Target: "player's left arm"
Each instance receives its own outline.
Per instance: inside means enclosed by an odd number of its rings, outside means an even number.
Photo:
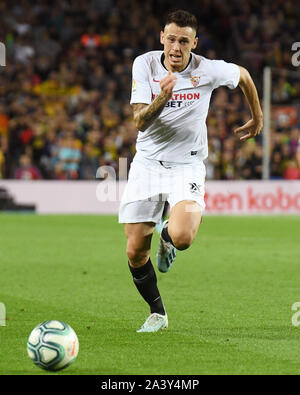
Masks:
[[[248,71],[243,67],[239,66],[240,71],[240,75],[239,86],[245,96],[250,108],[251,114],[251,118],[247,123],[233,131],[236,134],[244,133],[240,138],[241,141],[244,141],[250,138],[257,136],[261,131],[263,127],[263,113],[260,104],[258,95],[257,90],[253,81]]]

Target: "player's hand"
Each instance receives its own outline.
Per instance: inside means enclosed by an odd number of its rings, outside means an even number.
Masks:
[[[160,83],[161,91],[164,96],[171,97],[173,93],[173,90],[175,86],[177,81],[177,77],[173,75],[171,71],[169,71],[167,76],[162,79],[161,79]]]
[[[263,127],[263,119],[264,118],[260,117],[256,119],[253,119],[255,118],[250,119],[247,123],[240,127],[234,130],[234,133],[237,135],[243,134],[240,138],[241,141],[245,141],[260,134],[261,131]]]

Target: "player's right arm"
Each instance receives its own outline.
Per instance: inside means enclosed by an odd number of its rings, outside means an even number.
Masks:
[[[145,131],[157,118],[161,113],[166,104],[172,96],[173,90],[176,83],[176,77],[170,71],[167,76],[160,80],[161,93],[152,101],[152,91],[149,80],[151,74],[151,70],[147,56],[142,55],[136,58],[133,64],[132,76],[133,82],[131,98],[130,102],[133,107],[134,122],[139,131]]]
[[[141,131],[145,131],[154,121],[161,113],[166,104],[172,96],[174,86],[175,86],[177,78],[169,71],[168,75],[160,81],[161,92],[151,104],[137,103],[133,104],[133,111],[134,121],[137,129]]]

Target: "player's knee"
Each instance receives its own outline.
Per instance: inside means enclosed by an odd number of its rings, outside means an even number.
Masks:
[[[194,236],[192,231],[178,231],[171,235],[171,236],[173,243],[176,249],[180,250],[184,250],[190,247],[194,239]]]
[[[144,264],[148,261],[149,257],[149,255],[148,251],[143,250],[139,249],[133,245],[128,244],[130,245],[127,246],[126,253],[128,258],[130,262],[133,266],[140,266]]]

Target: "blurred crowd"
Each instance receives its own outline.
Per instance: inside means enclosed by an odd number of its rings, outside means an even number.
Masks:
[[[0,3],[0,40],[6,44],[7,66],[0,68],[0,178],[35,179],[95,179],[98,166],[111,165],[118,176],[119,158],[127,158],[128,167],[135,152],[136,129],[132,119],[132,110],[129,104],[131,85],[131,70],[133,59],[141,53],[160,48],[159,33],[169,10],[183,5],[179,1],[135,0],[65,0],[53,2],[46,0],[28,1],[22,0]],[[300,91],[300,69],[291,64],[291,44],[299,40],[300,3],[288,0],[251,0],[242,2],[238,0],[189,0],[188,7],[199,19],[199,45],[195,52],[209,58],[223,59],[242,65],[250,71],[262,99],[263,68],[270,65],[275,71],[273,80],[272,99],[274,105],[296,106],[299,115]],[[209,157],[207,161],[208,179],[260,179],[262,175],[262,136],[242,144],[233,133],[233,129],[249,120],[249,108],[239,88],[233,91],[222,87],[214,92],[207,120],[209,140]],[[300,179],[300,119],[277,119],[272,118],[271,178]]]

